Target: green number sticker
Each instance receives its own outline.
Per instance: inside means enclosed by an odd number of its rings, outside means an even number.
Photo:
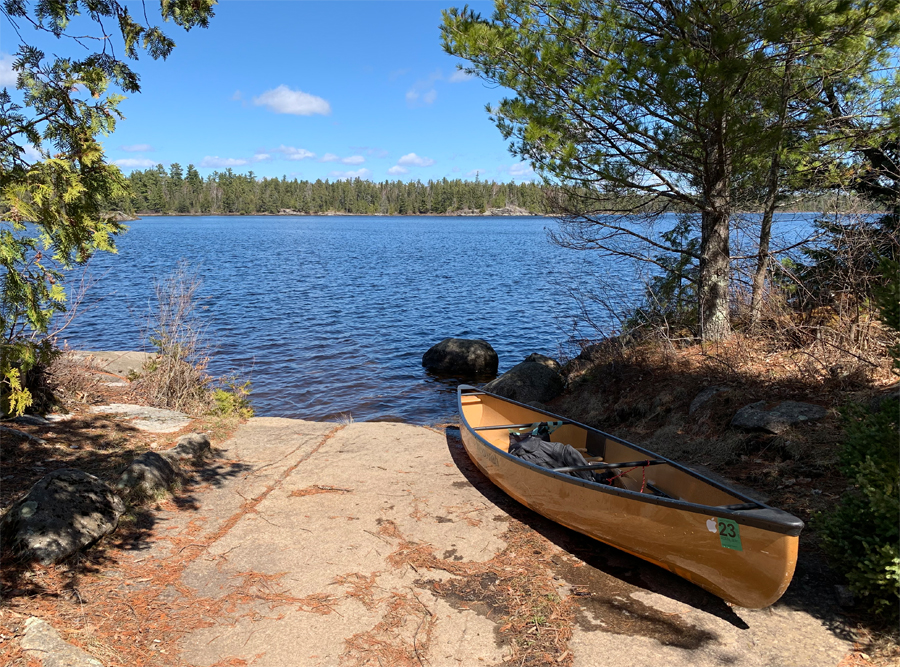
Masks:
[[[739,529],[739,526],[734,520],[719,518],[717,520],[718,533],[722,547],[739,551],[742,551],[742,547]]]

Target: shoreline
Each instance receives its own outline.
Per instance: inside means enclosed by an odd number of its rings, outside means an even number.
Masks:
[[[372,213],[328,212],[317,213],[295,212],[282,212],[276,213],[262,212],[245,214],[229,212],[215,213],[179,213],[137,212],[133,214],[119,213],[115,220],[122,222],[139,220],[143,218],[162,217],[383,217],[387,218],[402,217],[453,217],[478,218],[501,217],[530,217],[550,219],[557,219],[561,216],[547,214],[527,212],[501,213],[493,209],[485,212],[421,213],[399,214]],[[780,214],[790,214],[801,215],[822,214],[822,211],[781,211]],[[736,211],[734,215],[761,215],[761,212],[743,211]],[[860,215],[879,215],[881,212],[864,212]]]
[[[473,218],[482,217],[535,217],[552,218],[556,216],[528,212],[522,213],[500,213],[489,211],[484,213],[467,213],[463,212],[451,213],[392,214],[378,213],[354,213],[332,212],[317,213],[287,212],[271,213],[265,212],[245,214],[239,213],[151,213],[138,212],[129,220],[136,220],[146,217],[386,217],[469,217]]]

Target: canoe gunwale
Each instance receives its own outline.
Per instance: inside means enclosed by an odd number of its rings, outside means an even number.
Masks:
[[[789,536],[798,536],[804,527],[802,520],[790,514],[749,497],[736,490],[707,477],[679,463],[627,441],[576,421],[467,385],[458,385],[458,408],[462,427],[492,452],[519,466],[566,483],[585,487],[598,492],[622,497],[637,502],[649,503],[689,512],[733,520],[737,523]],[[530,410],[545,415],[555,421],[563,420],[572,425],[591,431],[660,460],[691,476],[696,478],[711,486],[756,506],[756,509],[733,510],[722,506],[704,505],[683,500],[641,493],[590,481],[530,463],[496,447],[481,436],[467,420],[462,408],[462,397],[468,395],[486,395]]]

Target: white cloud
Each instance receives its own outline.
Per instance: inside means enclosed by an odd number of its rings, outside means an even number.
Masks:
[[[4,53],[0,53],[0,87],[5,86],[13,86],[16,84],[17,74],[12,68],[14,58],[12,55]]]
[[[205,156],[198,166],[208,168],[222,168],[240,166],[248,164],[248,160],[231,158],[222,158],[218,156]]]
[[[272,156],[270,154],[263,152],[258,152],[253,155],[252,160],[255,162],[267,161],[271,160]]]
[[[293,90],[285,85],[281,85],[274,89],[266,91],[259,96],[253,98],[254,105],[263,106],[276,113],[306,116],[315,115],[328,115],[332,112],[330,105],[325,99],[297,90]]]
[[[353,171],[333,171],[329,173],[329,177],[335,178],[339,180],[350,180],[358,178],[361,179],[368,179],[371,175],[370,169],[363,168]]]
[[[365,158],[360,155],[354,155],[341,159],[341,163],[352,165],[356,165],[361,164],[365,162]]]
[[[288,159],[293,160],[299,160],[316,157],[316,154],[303,148],[298,148],[282,145],[278,148],[273,150],[272,152],[281,153]]]
[[[339,156],[335,154],[331,153],[327,153],[322,156],[321,161],[324,162],[335,162],[339,160]]]
[[[405,95],[407,103],[411,106],[415,106],[420,100],[423,105],[430,105],[436,100],[437,92],[433,87],[425,92],[421,92],[413,89],[410,89]]]
[[[535,172],[529,163],[525,162],[519,162],[509,167],[509,175],[516,178],[526,178],[534,176]]]
[[[386,173],[393,175],[398,175],[407,174],[409,170],[404,167],[397,165],[399,166],[394,166],[388,169]]]
[[[435,160],[425,157],[421,157],[412,152],[401,157],[398,161],[398,165],[410,165],[424,167],[430,166],[434,164]]]
[[[437,96],[437,92],[434,86],[435,82],[442,80],[443,78],[440,70],[436,70],[425,78],[416,81],[407,92],[405,96],[408,106],[430,105],[435,101]]]
[[[131,168],[148,168],[156,166],[157,162],[156,161],[144,158],[123,158],[125,159],[114,160],[112,163],[120,167]]]
[[[467,81],[473,79],[474,75],[468,73],[462,70],[456,70],[450,77],[448,80],[452,83],[458,83]]]
[[[148,144],[135,144],[133,145],[124,145],[120,147],[122,151],[131,152],[150,152],[154,150],[152,146]]]
[[[241,91],[237,89],[231,97],[231,100],[235,101],[239,101],[243,100],[243,96]]]
[[[374,147],[362,146],[350,146],[351,150],[359,151],[363,152],[370,157],[379,158],[383,158],[388,155],[388,151],[384,149]]]

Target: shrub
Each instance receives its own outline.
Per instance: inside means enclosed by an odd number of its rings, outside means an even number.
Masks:
[[[869,602],[876,613],[892,621],[897,619],[900,600],[900,531],[900,494],[897,487],[900,474],[900,434],[898,430],[898,413],[900,405],[896,399],[884,403],[880,411],[875,413],[857,407],[844,411],[847,422],[846,438],[841,457],[841,468],[854,485],[833,512],[818,518],[825,547],[837,567],[845,574],[854,593]]]
[[[251,392],[250,381],[239,384],[237,379],[232,377],[224,380],[224,386],[213,390],[212,397],[215,406],[214,413],[224,416],[236,416],[243,419],[251,418],[254,413],[249,398]]]

